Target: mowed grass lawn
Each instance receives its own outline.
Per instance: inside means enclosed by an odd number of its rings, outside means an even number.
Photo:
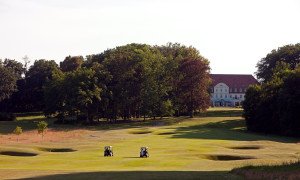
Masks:
[[[230,172],[232,169],[245,166],[273,165],[296,161],[300,158],[300,147],[299,140],[291,138],[250,133],[245,130],[245,122],[241,116],[242,110],[234,108],[213,108],[192,119],[186,117],[168,118],[161,120],[151,120],[144,122],[137,122],[114,124],[102,124],[98,126],[90,127],[59,125],[54,125],[52,120],[41,116],[21,117],[15,122],[0,122],[0,179],[34,178],[39,179],[94,179],[98,178],[107,179],[207,179],[239,179],[243,177]],[[35,123],[40,120],[46,120],[50,123],[48,131],[43,139],[35,130]],[[139,151],[141,146],[149,146],[150,158],[139,158]],[[113,146],[114,157],[103,157],[103,148],[107,145]],[[16,135],[11,134],[12,130],[18,125],[23,127],[24,133],[17,139]]]

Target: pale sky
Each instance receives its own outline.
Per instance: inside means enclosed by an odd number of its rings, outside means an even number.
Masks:
[[[0,59],[9,58],[21,61],[23,56],[28,55],[32,62],[36,59],[52,59],[59,62],[69,55],[81,55],[98,54],[109,48],[130,43],[144,43],[152,45],[163,45],[169,42],[177,42],[188,46],[192,45],[197,48],[204,57],[208,58],[211,63],[212,73],[253,74],[256,70],[256,63],[273,49],[283,45],[300,43],[300,1],[294,0],[191,0],[0,0]]]

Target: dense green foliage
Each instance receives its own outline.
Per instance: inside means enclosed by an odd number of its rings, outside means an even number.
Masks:
[[[65,72],[72,71],[76,70],[80,68],[84,61],[84,58],[81,56],[67,56],[64,61],[61,62],[60,65],[61,70]]]
[[[12,94],[11,98],[1,103],[0,106],[7,111],[21,112],[40,111],[44,111],[47,116],[57,116],[63,123],[67,119],[83,120],[89,123],[97,119],[103,118],[114,121],[119,118],[126,120],[132,118],[149,117],[153,118],[174,115],[193,115],[194,111],[207,109],[209,102],[209,95],[207,90],[210,82],[209,75],[210,68],[208,60],[201,56],[198,50],[192,47],[188,47],[178,44],[172,44],[170,43],[164,46],[152,46],[144,44],[130,44],[107,50],[99,54],[89,55],[85,59],[81,56],[67,56],[64,61],[60,63],[60,68],[54,61],[38,60],[24,73],[25,77],[21,78],[17,83],[18,91]]]
[[[9,98],[13,92],[15,92],[17,89],[16,83],[17,81],[17,77],[18,75],[15,70],[13,66],[12,68],[6,59],[4,62],[4,64],[0,59],[0,102],[5,99]]]
[[[276,50],[272,50],[271,53],[267,54],[267,56],[263,58],[258,62],[257,67],[258,69],[256,73],[258,78],[264,81],[268,81],[272,79],[273,73],[274,68],[280,63],[282,62],[286,63],[291,70],[295,69],[300,62],[300,43],[293,45],[288,45],[281,47],[280,47]]]
[[[269,74],[271,71],[271,76],[265,76],[265,81],[260,85],[253,86],[248,89],[245,96],[245,100],[243,104],[244,110],[244,114],[246,121],[248,130],[259,132],[270,133],[293,136],[300,136],[300,113],[299,109],[300,105],[300,76],[299,55],[299,51],[294,54],[289,54],[289,58],[294,56],[295,60],[289,59],[293,62],[299,61],[291,69],[292,65],[281,61],[283,59],[277,59],[276,65],[273,69],[265,70],[268,72],[261,72],[261,74]],[[285,46],[282,48],[278,48],[281,50],[289,46]]]
[[[18,126],[14,129],[13,133],[18,136],[17,141],[19,141],[19,134],[20,136],[23,132],[22,127]]]
[[[39,134],[42,134],[42,137],[44,137],[44,134],[47,129],[48,125],[49,124],[45,121],[39,121],[37,124],[37,129]]]

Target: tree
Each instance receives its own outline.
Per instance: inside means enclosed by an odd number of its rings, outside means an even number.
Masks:
[[[67,56],[64,61],[60,63],[60,67],[63,72],[75,71],[75,70],[79,69],[82,65],[84,61],[84,58],[81,56]]]
[[[147,115],[154,118],[173,115],[173,105],[170,99],[169,95],[172,89],[172,85],[169,83],[170,77],[169,71],[167,69],[167,65],[168,61],[155,47],[144,52],[144,59],[142,62],[143,70],[142,77],[143,75],[141,86],[141,109],[145,119],[146,114]]]
[[[3,63],[3,66],[6,68],[11,70],[17,77],[17,79],[21,79],[25,72],[25,70],[22,63],[15,61],[16,60],[5,59]]]
[[[66,101],[66,104],[69,108],[70,106],[69,110],[73,108],[77,109],[86,114],[86,119],[87,123],[90,123],[93,119],[95,111],[94,112],[93,104],[100,101],[101,99],[102,88],[99,86],[98,79],[95,75],[95,71],[91,69],[83,68],[70,73],[66,75],[64,84],[65,88],[68,88],[68,93]]]
[[[288,45],[281,47],[280,47],[276,50],[272,50],[267,56],[261,59],[257,64],[257,68],[258,68],[256,73],[257,77],[263,81],[268,81],[272,79],[273,71],[273,69],[277,66],[278,62],[283,62],[287,64],[291,70],[295,69],[300,62],[300,43],[293,45]]]
[[[128,44],[128,45],[115,48],[104,52],[103,55],[97,57],[106,57],[102,63],[105,68],[110,74],[112,78],[110,82],[107,84],[108,90],[112,92],[112,97],[109,103],[109,109],[111,107],[110,118],[115,120],[117,116],[121,116],[124,120],[128,119],[134,115],[139,116],[139,110],[141,102],[141,88],[144,77],[143,73],[144,71],[143,61],[149,60],[148,59],[147,55],[150,55],[151,47],[147,45],[141,44]],[[98,60],[101,62],[101,59]]]
[[[187,114],[188,112],[187,108],[182,104],[182,97],[178,96],[180,95],[180,84],[179,86],[180,81],[179,77],[181,72],[179,68],[181,63],[185,59],[203,59],[203,57],[201,56],[199,51],[195,48],[191,46],[187,47],[178,43],[168,43],[167,45],[161,46],[155,46],[162,54],[165,58],[166,59],[166,63],[164,63],[164,76],[166,80],[167,86],[170,87],[168,91],[168,98],[171,100],[172,104],[177,116]]]
[[[67,112],[66,104],[67,96],[68,92],[67,91],[68,89],[64,86],[65,80],[65,74],[58,70],[57,71],[53,71],[52,78],[52,80],[46,83],[44,88],[44,92],[45,108],[43,109],[45,116],[50,116],[55,115],[58,113],[62,118],[63,124],[64,122],[64,118],[63,118]]]
[[[278,120],[281,127],[281,130],[282,134],[287,135],[296,136],[300,137],[300,113],[299,109],[300,103],[300,67],[299,67],[294,70],[285,76],[283,83],[278,95]]]
[[[16,136],[17,134],[17,141],[19,141],[19,135],[22,134],[23,131],[21,127],[17,126],[14,130],[13,132]]]
[[[26,74],[25,80],[26,86],[26,91],[24,94],[27,104],[29,110],[32,111],[41,111],[43,110],[45,106],[44,97],[44,88],[47,82],[49,82],[52,80],[52,76],[54,71],[59,71],[58,66],[54,60],[49,61],[47,60],[42,59],[34,62],[35,63],[31,66]]]
[[[46,105],[45,114],[54,114],[57,112],[62,115],[68,114],[69,115],[74,114],[74,112],[82,113],[86,115],[86,122],[90,123],[98,112],[98,105],[102,100],[101,96],[105,85],[102,82],[100,69],[96,72],[93,68],[82,68],[75,71],[69,72],[65,74],[57,73],[51,82],[49,82],[45,88],[45,93]]]
[[[206,110],[209,106],[209,95],[208,90],[210,82],[209,77],[209,72],[210,68],[207,60],[203,58],[191,59],[193,58],[188,58],[181,61],[179,68],[179,74],[178,93],[177,93],[180,98],[180,102],[183,108],[187,109],[188,113],[189,113],[190,117],[193,117],[194,111],[197,110]]]
[[[10,97],[12,93],[16,91],[17,89],[16,85],[17,79],[17,78],[14,73],[11,69],[4,67],[0,62],[0,101],[4,100],[5,99]]]
[[[281,135],[296,136],[300,136],[300,114],[299,110],[300,100],[300,69],[299,67],[294,70],[284,69],[279,68],[285,66],[279,65],[274,69],[278,69],[273,73],[272,79],[260,85],[253,86],[248,89],[245,96],[245,100],[243,104],[244,112],[244,116],[246,121],[247,129],[251,131],[277,134]]]
[[[48,123],[44,121],[39,121],[37,124],[37,126],[38,134],[42,134],[42,139],[44,136],[44,134],[47,129]]]

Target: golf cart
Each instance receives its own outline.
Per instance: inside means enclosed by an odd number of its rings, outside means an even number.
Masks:
[[[104,156],[113,156],[113,150],[112,146],[105,146],[104,149]]]
[[[149,147],[141,147],[140,153],[140,157],[143,157],[141,158],[145,157],[149,157],[148,148]]]

